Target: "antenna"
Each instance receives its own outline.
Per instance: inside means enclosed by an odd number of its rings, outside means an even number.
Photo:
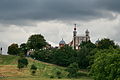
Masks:
[[[76,30],[76,24],[73,25],[75,25],[74,30]]]
[[[76,28],[76,24],[74,24],[75,26]]]

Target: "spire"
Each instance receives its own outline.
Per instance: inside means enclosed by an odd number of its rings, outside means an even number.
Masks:
[[[75,25],[73,33],[73,37],[74,49],[76,49],[76,37],[77,33],[76,28],[76,24],[73,25]]]
[[[89,33],[88,28],[85,32],[87,37],[88,35],[89,37]]]
[[[87,28],[86,33],[89,33],[88,29]]]
[[[76,30],[76,24],[73,25],[75,25],[74,30]]]

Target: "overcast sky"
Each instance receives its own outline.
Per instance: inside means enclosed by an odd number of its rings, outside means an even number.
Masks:
[[[72,39],[72,35],[75,22],[77,25],[77,34],[80,35],[84,35],[85,30],[87,29],[90,31],[90,35],[92,42],[95,42],[98,38],[100,39],[105,38],[109,38],[113,40],[117,43],[120,44],[120,36],[119,38],[120,30],[120,4],[119,6],[120,0],[0,0],[0,44],[3,48],[3,53],[6,54],[7,52],[7,48],[10,44],[14,43],[18,43],[19,44],[27,42],[28,37],[33,34],[42,34],[48,42],[52,44],[53,46],[58,45],[59,41],[63,38],[68,44]]]

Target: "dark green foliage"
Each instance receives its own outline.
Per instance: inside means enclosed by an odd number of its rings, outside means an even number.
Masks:
[[[66,70],[67,70],[69,74],[68,75],[69,78],[76,77],[77,77],[77,75],[79,68],[77,63],[74,63],[70,64]]]
[[[48,62],[50,62],[52,57],[52,51],[47,49],[45,50],[39,50],[34,52],[34,54],[31,54],[31,57],[41,61]]]
[[[18,55],[19,53],[19,51],[18,44],[13,44],[15,43],[11,44],[8,48],[8,52],[7,53],[11,55]]]
[[[19,70],[23,68],[24,68],[24,64],[20,62],[18,62],[18,66],[16,66],[20,69]]]
[[[20,57],[18,60],[18,68],[21,69],[25,67],[27,67],[28,63],[28,60],[24,57]]]
[[[91,70],[91,74],[94,78],[96,80],[104,80],[102,79],[107,80],[116,80],[120,79],[120,54],[117,54],[120,52],[116,53],[118,52],[115,50],[109,51],[111,50],[102,50],[104,51],[100,51],[95,55],[94,64],[92,66]]]
[[[33,64],[32,63],[30,70],[31,68],[32,74],[33,75],[36,73],[37,67]]]
[[[77,54],[75,50],[74,50],[70,47],[66,45],[67,46],[62,47],[62,48],[55,51],[54,51],[53,55],[52,60],[53,63],[61,66],[68,66],[72,63],[76,61],[76,58]]]
[[[55,77],[51,75],[50,78],[54,78]]]
[[[89,66],[89,62],[88,55],[90,55],[90,52],[88,48],[84,47],[80,49],[77,54],[77,62],[80,68],[84,69],[88,67]]]
[[[27,55],[27,51],[28,49],[26,43],[22,43],[20,46],[20,52],[23,53],[24,53],[25,57]]]
[[[76,57],[77,55],[76,51],[74,51],[71,47],[67,46],[65,46],[60,49],[55,49],[47,50],[49,49],[44,50],[40,50],[33,52],[35,53],[30,56],[33,58],[37,58],[35,59],[39,60],[50,63],[56,64],[62,66],[67,66],[71,64],[69,63],[72,63],[76,61]]]
[[[91,49],[95,49],[96,47],[97,46],[90,41],[86,41],[88,42],[82,42],[80,45],[81,48],[85,47],[91,50]]]
[[[37,34],[30,36],[27,42],[27,45],[29,49],[40,49],[46,46],[46,44],[47,44],[45,39],[44,38],[41,34]]]
[[[110,47],[117,48],[119,47],[116,45],[115,45],[114,41],[107,38],[105,38],[98,42],[98,43],[97,47],[100,49],[109,49]]]

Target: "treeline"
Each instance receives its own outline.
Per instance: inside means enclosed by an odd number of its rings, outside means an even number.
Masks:
[[[37,60],[62,66],[70,68],[68,70],[70,74],[68,74],[75,77],[75,73],[77,73],[79,69],[88,69],[90,73],[91,77],[92,75],[95,80],[116,80],[120,79],[120,50],[119,46],[114,43],[114,41],[107,38],[105,38],[101,40],[97,41],[97,43],[95,44],[90,41],[86,42],[82,42],[80,45],[81,50],[73,50],[71,46],[65,45],[65,46],[60,48],[60,49],[55,48],[51,48],[45,49],[43,48],[48,44],[45,40],[43,36],[38,34],[39,35],[33,35],[28,39],[27,43],[21,44],[19,48],[18,45],[12,44],[12,45],[8,47],[8,53],[14,55],[19,55],[20,53],[24,53],[24,55],[26,55],[28,50],[32,49],[34,50],[30,57]],[[12,50],[15,49],[17,50]]]

